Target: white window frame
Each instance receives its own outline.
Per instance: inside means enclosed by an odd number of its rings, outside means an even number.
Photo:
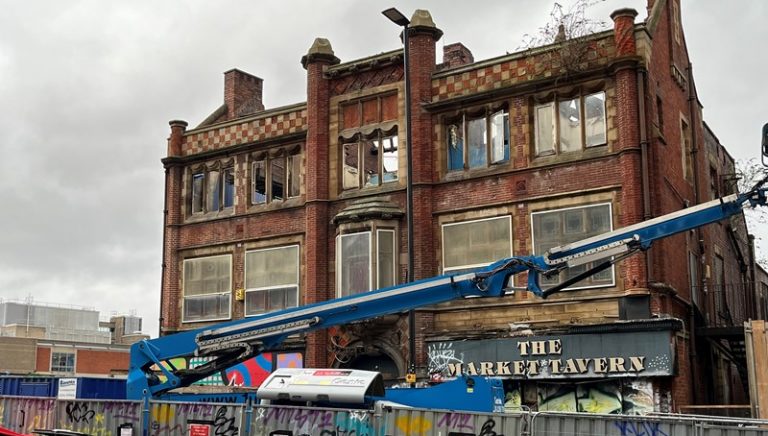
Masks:
[[[233,269],[232,254],[222,254],[218,255],[194,257],[183,260],[181,275],[182,275],[182,303],[181,307],[182,323],[210,322],[215,321],[228,320],[232,318],[232,294],[231,290],[232,286],[232,273]],[[194,296],[187,297],[185,290],[184,273],[187,263],[195,260],[215,258],[218,257],[228,257],[230,265],[229,281],[228,290],[223,292],[218,292],[194,295]],[[226,295],[229,294],[229,303],[228,314],[226,317],[191,320],[187,320],[185,315],[186,313],[185,307],[187,298],[191,298],[203,296],[216,295]]]
[[[392,267],[394,283],[391,286],[397,285],[397,243],[396,234],[394,229],[376,229],[376,245],[375,249],[377,270],[376,271],[376,280],[377,290],[382,288],[379,270],[381,264],[380,249],[380,235],[383,233],[391,233],[393,246]]]
[[[531,244],[532,251],[536,248],[535,233],[535,229],[533,220],[535,215],[539,215],[556,212],[564,212],[570,210],[583,209],[593,207],[608,206],[608,220],[610,224],[610,231],[614,231],[612,204],[609,202],[605,202],[601,203],[589,204],[584,205],[538,211],[531,212],[530,217],[531,239]],[[610,266],[611,278],[611,283],[607,284],[571,287],[565,288],[562,290],[569,291],[587,289],[609,288],[616,286],[616,275],[615,266]],[[565,245],[567,242],[563,242],[559,245]],[[544,253],[534,253],[540,255]],[[585,239],[586,237],[579,239]]]
[[[442,247],[441,251],[442,261],[442,270],[444,275],[453,271],[465,270],[487,266],[500,259],[495,259],[490,262],[455,266],[446,268],[445,249],[445,229],[448,227],[463,225],[485,221],[497,220],[504,219],[508,220],[509,232],[509,249],[510,257],[514,255],[513,247],[512,219],[511,215],[502,215],[486,218],[442,224],[441,229]]]
[[[64,374],[75,374],[77,366],[77,354],[76,350],[63,352],[61,351],[56,351],[51,348],[50,361],[49,367],[51,373]],[[64,354],[73,356],[73,363],[72,370],[68,371],[54,370],[53,367],[53,362],[54,354]]]
[[[372,290],[373,282],[373,243],[372,232],[369,230],[359,232],[341,234],[337,236],[336,245],[336,269],[337,267],[336,293],[337,297],[345,297],[342,293],[342,280],[343,276],[342,271],[343,266],[341,261],[342,239],[348,237],[364,234],[368,237],[369,248],[368,255],[369,256],[368,267],[369,274],[368,277],[368,291]],[[349,296],[354,295],[358,295],[356,294],[349,294]]]
[[[278,250],[282,250],[295,247],[296,251],[296,280],[295,284],[296,288],[296,294],[297,307],[301,305],[300,293],[301,289],[300,282],[300,247],[297,243],[291,245],[263,248],[247,250],[245,254],[245,259],[243,283],[246,284],[248,275],[247,272],[248,265],[247,258],[249,253]],[[249,317],[262,315],[266,313],[272,313],[269,311],[252,314],[246,314],[247,306],[246,301],[247,303],[248,294],[252,292],[260,292],[289,287],[291,285],[279,285],[256,288],[245,288],[244,313],[244,317]]]

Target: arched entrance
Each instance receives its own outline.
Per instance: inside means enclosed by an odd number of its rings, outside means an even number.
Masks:
[[[387,347],[380,345],[372,345],[364,346],[359,340],[357,343],[351,344],[347,347],[347,350],[355,350],[353,355],[341,362],[337,361],[335,366],[338,368],[355,369],[371,371],[375,371],[381,373],[386,385],[390,385],[400,382],[401,374],[404,374],[404,361],[397,354],[391,355]]]

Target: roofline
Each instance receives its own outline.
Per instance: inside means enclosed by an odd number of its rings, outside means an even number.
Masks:
[[[184,132],[184,136],[201,133],[221,128],[253,121],[260,119],[269,117],[277,114],[293,112],[299,109],[306,108],[306,102],[301,102],[269,109],[247,116],[216,124],[213,124],[188,130]]]

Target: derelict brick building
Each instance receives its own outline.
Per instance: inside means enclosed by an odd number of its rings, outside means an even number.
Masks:
[[[681,26],[679,0],[649,0],[647,20],[637,23],[634,9],[619,10],[612,14],[613,30],[477,62],[461,43],[445,45],[442,64],[436,61],[436,43],[443,35],[427,11],[415,11],[409,29],[413,162],[414,279],[466,270],[512,255],[526,255],[668,213],[732,191],[733,160],[704,123]],[[341,63],[327,40],[317,38],[300,62],[307,72],[306,103],[264,109],[261,79],[236,69],[225,72],[224,104],[194,129],[182,121],[172,121],[167,157],[161,326],[164,334],[407,282],[405,111],[403,49]],[[745,319],[756,316],[753,291],[748,282],[753,267],[744,220],[736,219],[657,242],[654,247],[543,301],[520,289],[501,299],[461,300],[416,312],[417,367],[421,376],[449,376],[459,371],[505,377],[512,401],[535,407],[595,411],[690,410],[689,405],[745,403],[739,328]],[[405,374],[408,356],[407,316],[394,314],[373,320],[290,339],[283,348],[261,356],[256,362],[222,374],[223,378],[256,385],[274,366],[349,367],[380,370],[392,381]],[[510,285],[525,287],[523,274]]]

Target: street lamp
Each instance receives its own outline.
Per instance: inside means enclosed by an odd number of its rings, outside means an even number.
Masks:
[[[394,7],[383,11],[382,14],[394,23],[403,28],[404,60],[405,110],[405,118],[407,173],[406,187],[407,199],[407,209],[406,213],[407,227],[407,254],[408,260],[407,281],[414,281],[414,248],[413,209],[412,168],[412,144],[411,121],[411,102],[409,72],[409,35],[408,28],[410,21],[399,11]],[[415,323],[415,312],[411,309],[408,313],[409,349],[409,360],[407,380],[412,384],[415,379],[416,348],[415,337],[416,332]]]

